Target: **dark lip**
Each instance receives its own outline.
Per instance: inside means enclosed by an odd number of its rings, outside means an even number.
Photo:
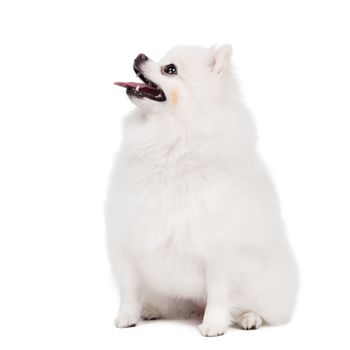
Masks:
[[[126,91],[127,95],[132,96],[134,96],[138,98],[147,98],[154,101],[161,102],[165,101],[166,99],[165,95],[164,94],[160,89],[159,92],[161,96],[162,97],[157,98],[154,96],[150,94],[142,93],[130,88],[129,87]]]
[[[131,95],[140,98],[144,97],[155,101],[160,102],[166,101],[166,97],[164,91],[156,84],[145,76],[140,66],[134,63],[133,67],[134,71],[139,78],[146,84],[151,87],[156,89],[159,93],[160,97],[155,96],[151,94],[146,93],[137,91],[135,89],[129,88],[126,91],[128,95]]]

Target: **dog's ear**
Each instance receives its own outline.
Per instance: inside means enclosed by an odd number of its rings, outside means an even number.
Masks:
[[[231,66],[231,63],[232,49],[231,45],[226,44],[214,49],[214,53],[211,65],[213,72],[220,75],[230,70]]]

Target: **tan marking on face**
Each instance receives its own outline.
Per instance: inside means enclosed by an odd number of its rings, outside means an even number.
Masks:
[[[174,106],[176,106],[176,105],[178,101],[178,94],[177,90],[172,90],[171,95],[171,101]]]

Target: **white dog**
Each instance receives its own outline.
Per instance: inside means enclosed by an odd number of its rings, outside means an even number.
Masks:
[[[144,83],[115,83],[125,88],[130,99],[138,108],[127,117],[124,127],[124,139],[111,180],[106,206],[106,217],[109,254],[113,271],[119,283],[121,300],[119,314],[116,323],[117,327],[135,326],[140,319],[183,317],[205,314],[199,329],[203,336],[223,335],[233,321],[244,329],[258,328],[263,322],[273,325],[288,322],[296,300],[297,278],[295,263],[285,235],[277,196],[267,172],[256,149],[256,135],[251,116],[241,99],[231,65],[231,46],[225,45],[218,48],[175,47],[157,64],[142,53],[134,60],[134,70]]]

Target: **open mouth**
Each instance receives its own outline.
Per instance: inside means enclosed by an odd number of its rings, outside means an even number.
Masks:
[[[156,101],[161,102],[166,100],[166,97],[162,89],[156,84],[150,80],[146,78],[138,66],[134,65],[134,70],[136,74],[144,83],[130,82],[116,82],[113,84],[126,88],[127,95],[131,95],[140,98],[147,98]]]

